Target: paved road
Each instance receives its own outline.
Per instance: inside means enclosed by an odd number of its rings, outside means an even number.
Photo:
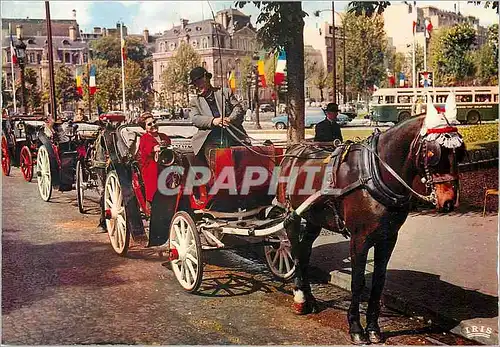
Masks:
[[[321,301],[322,310],[319,314],[305,317],[294,316],[290,309],[291,302],[290,287],[272,280],[262,263],[242,257],[236,253],[225,251],[210,254],[201,293],[197,295],[184,293],[161,257],[146,250],[133,248],[129,259],[114,255],[105,234],[95,234],[95,228],[98,219],[96,214],[82,215],[78,213],[74,192],[54,194],[53,202],[45,203],[40,200],[35,183],[24,183],[18,169],[13,168],[13,177],[3,178],[2,187],[2,254],[2,344],[258,344],[279,344],[336,345],[349,343],[344,309],[349,305],[349,295],[344,291],[328,284],[328,273],[318,268],[314,272],[314,292]],[[436,339],[445,343],[462,344],[469,342],[441,332],[421,321],[404,317],[392,311],[385,310],[381,323],[387,334],[389,344],[435,344]],[[244,255],[254,257],[251,247]]]

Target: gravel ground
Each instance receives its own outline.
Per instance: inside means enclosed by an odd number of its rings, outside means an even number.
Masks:
[[[475,171],[464,172],[460,174],[461,189],[460,190],[460,198],[461,208],[472,209],[474,210],[483,208],[485,189],[498,189],[498,182],[499,178],[498,167],[494,167]],[[486,210],[490,212],[498,212],[498,198],[494,196],[491,196],[487,198]]]

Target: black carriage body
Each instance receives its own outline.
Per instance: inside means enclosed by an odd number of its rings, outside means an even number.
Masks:
[[[137,156],[140,138],[145,132],[140,126],[128,124],[120,126],[115,130],[106,132],[105,137],[112,168],[117,173],[120,183],[127,215],[128,226],[134,239],[139,238],[145,234],[143,219],[144,213],[141,213],[141,207],[133,187],[133,174],[137,173],[143,196],[145,196],[144,186],[140,172]],[[172,216],[177,210],[179,203],[188,203],[180,201],[180,194],[166,196],[157,192],[152,203],[150,230],[150,235],[154,235],[168,230]],[[189,122],[179,122],[165,121],[158,124],[159,132],[166,134],[171,140],[177,158],[179,159],[194,155],[191,148],[191,137],[198,130]]]

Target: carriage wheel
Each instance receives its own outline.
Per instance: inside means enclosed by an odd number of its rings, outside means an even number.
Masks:
[[[199,234],[195,222],[187,212],[181,211],[175,214],[172,220],[169,234],[171,258],[171,266],[178,281],[185,290],[189,292],[196,292],[201,284],[203,274],[202,249]]]
[[[37,183],[40,195],[42,199],[47,202],[50,200],[52,192],[52,182],[50,160],[48,151],[43,144],[39,149],[37,155],[37,170]]]
[[[6,177],[10,175],[11,166],[11,162],[9,152],[8,144],[7,140],[5,136],[2,136],[1,144],[2,156],[2,169],[3,173]]]
[[[85,213],[84,206],[84,190],[85,192],[84,185],[85,185],[83,171],[83,164],[81,160],[79,160],[76,165],[76,184],[77,198],[77,202],[80,214],[81,213]]]
[[[27,146],[23,146],[20,153],[20,166],[22,174],[24,178],[27,182],[31,182],[31,181],[33,177],[33,162],[32,155],[30,150]]]
[[[115,252],[120,255],[125,256],[128,250],[130,242],[130,233],[128,229],[126,215],[125,206],[123,200],[123,196],[118,176],[116,171],[110,171],[107,176],[105,186],[104,206],[106,213],[106,226],[111,244]]]
[[[274,276],[282,280],[287,280],[291,278],[295,275],[295,266],[293,258],[291,254],[291,244],[284,229],[268,238],[267,241],[273,244],[264,246],[264,252],[267,266]]]

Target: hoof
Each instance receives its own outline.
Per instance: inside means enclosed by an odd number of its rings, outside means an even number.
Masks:
[[[293,312],[297,315],[304,315],[317,312],[316,302],[314,301],[307,301],[303,303],[295,303],[294,301],[293,308]]]
[[[368,338],[371,343],[376,344],[381,343],[383,340],[380,331],[375,331],[371,330],[373,331],[367,331]]]
[[[365,334],[363,333],[352,333],[350,334],[352,343],[358,345],[363,345],[368,343],[368,339],[367,339]]]

